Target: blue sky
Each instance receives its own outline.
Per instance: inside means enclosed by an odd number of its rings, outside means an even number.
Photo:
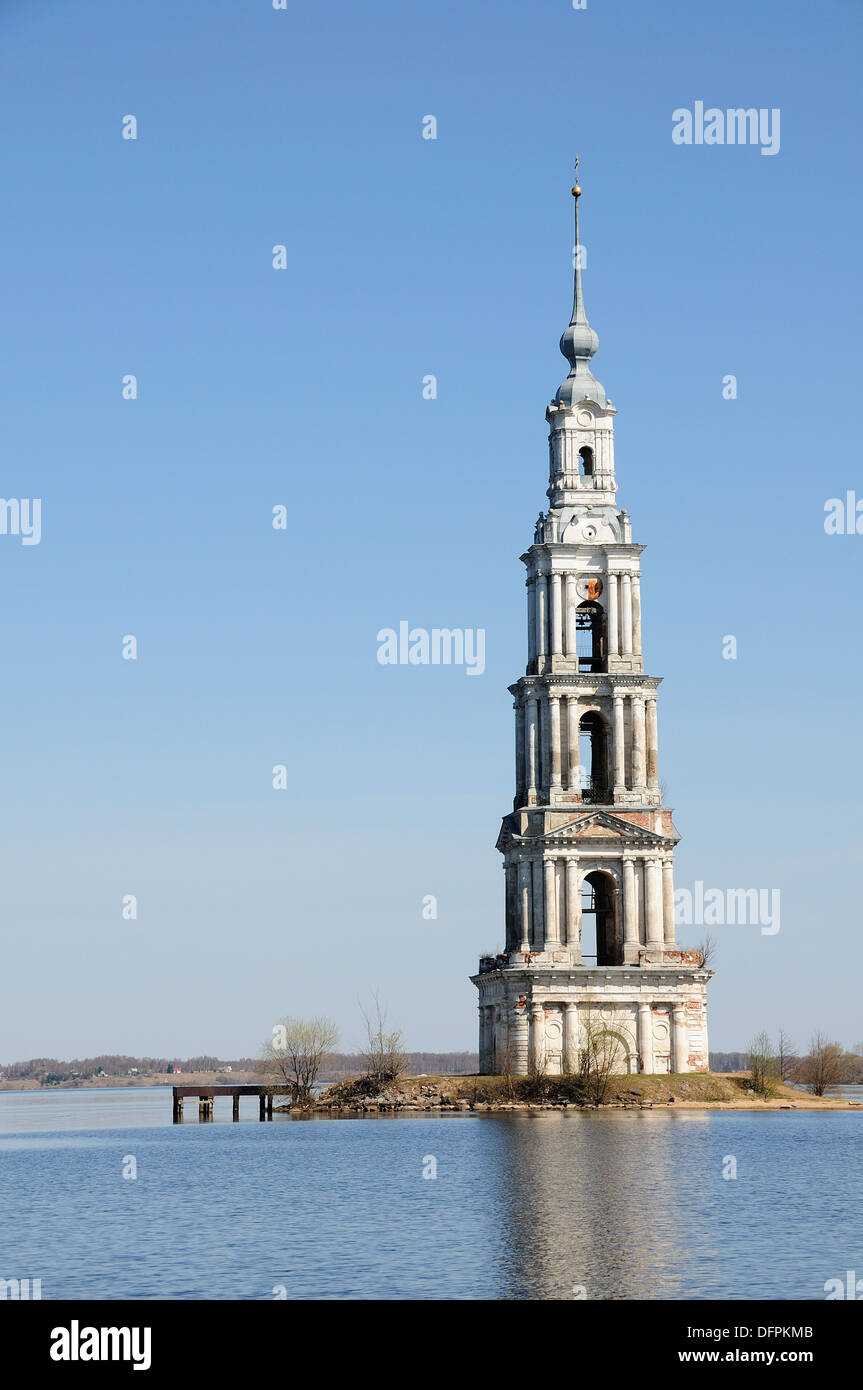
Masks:
[[[676,884],[780,889],[781,932],[722,927],[710,1000],[711,1047],[741,1047],[756,1030],[786,1028],[801,1046],[819,1026],[849,1045],[860,1038],[860,537],[824,534],[824,501],[862,487],[859,398],[859,179],[853,132],[863,14],[852,0],[642,4],[639,0],[414,5],[201,0],[4,4],[0,10],[0,172],[4,193],[2,496],[43,498],[42,543],[0,535],[3,664],[0,823],[0,1059],[108,1051],[251,1054],[283,1014],[330,1013],[350,1048],[362,1038],[358,1002],[377,987],[413,1049],[476,1046],[476,956],[502,942],[503,876],[493,841],[513,793],[511,683],[525,668],[523,552],[547,487],[546,405],[566,371],[556,345],[571,308],[571,166],[579,150],[588,313],[602,343],[593,366],[617,406],[618,492],[642,544],[646,665],[660,676],[660,769],[681,835]],[[399,623],[486,629],[486,672],[378,665],[376,633]],[[695,103],[781,109],[781,150],[674,145],[671,112]],[[122,920],[123,895],[138,896],[138,921]],[[138,661],[121,659],[123,635],[138,637]],[[121,399],[124,374],[138,376],[138,400]],[[273,765],[288,767],[288,791],[272,790]],[[723,635],[738,637],[738,660],[722,660]],[[124,115],[138,117],[138,140],[120,138]],[[424,115],[437,116],[438,140],[420,138]],[[426,373],[438,377],[438,400],[421,399]],[[288,270],[272,269],[273,245],[287,246]],[[738,377],[738,400],[722,399],[725,374]],[[276,504],[289,512],[284,532],[270,526]],[[437,920],[421,916],[427,894],[438,898]]]

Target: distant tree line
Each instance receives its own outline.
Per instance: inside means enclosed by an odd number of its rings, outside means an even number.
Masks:
[[[29,1080],[67,1080],[73,1077],[90,1079],[101,1074],[108,1076],[124,1076],[131,1070],[136,1070],[139,1075],[156,1075],[178,1070],[183,1072],[216,1071],[228,1065],[235,1070],[252,1070],[255,1065],[254,1059],[248,1058],[225,1062],[213,1056],[202,1056],[187,1058],[141,1057],[113,1054],[69,1060],[53,1058],[38,1058],[7,1064],[0,1064],[0,1076],[8,1079]]]
[[[405,1052],[406,1063],[403,1070],[407,1075],[468,1075],[477,1073],[479,1064],[478,1052]],[[367,1069],[368,1063],[367,1053],[331,1053],[327,1057],[321,1071],[321,1080],[334,1082],[355,1076]]]
[[[807,1074],[814,1069],[816,1074],[828,1046],[830,1085],[863,1085],[863,1042],[856,1043],[851,1051],[846,1051],[837,1043],[827,1043],[821,1034],[812,1040],[809,1052],[804,1056],[797,1055],[792,1048],[786,1051],[782,1040],[774,1046],[760,1034],[750,1046],[751,1050],[744,1052],[710,1052],[709,1057],[710,1071],[718,1073],[751,1071],[753,1055],[757,1068],[781,1075],[781,1079],[808,1085]]]
[[[720,1073],[736,1072],[746,1070],[748,1065],[748,1052],[711,1052],[709,1054],[709,1067],[711,1072]]]
[[[186,1058],[140,1057],[129,1055],[107,1054],[99,1056],[66,1060],[44,1057],[0,1065],[0,1079],[37,1081],[42,1084],[58,1084],[72,1079],[89,1080],[102,1075],[109,1077],[124,1077],[133,1069],[141,1076],[170,1074],[174,1070],[182,1073],[201,1072],[217,1072],[229,1066],[234,1072],[254,1072],[260,1063],[256,1058],[223,1059],[208,1055]],[[424,1073],[450,1075],[475,1073],[478,1069],[478,1054],[470,1052],[430,1053],[406,1053],[405,1072],[415,1075]],[[366,1066],[366,1055],[334,1053],[327,1056],[321,1071],[321,1081],[336,1081],[358,1075]]]

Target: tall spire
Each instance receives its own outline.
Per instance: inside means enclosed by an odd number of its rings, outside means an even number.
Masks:
[[[590,399],[604,409],[607,402],[605,390],[590,371],[589,362],[599,346],[598,336],[589,324],[584,306],[582,283],[581,258],[582,250],[579,238],[579,214],[578,203],[582,191],[577,181],[573,187],[575,240],[574,296],[571,322],[560,339],[560,350],[571,366],[569,375],[556,394],[555,401],[562,406],[573,406],[583,399]],[[578,157],[576,155],[575,166],[577,178]]]

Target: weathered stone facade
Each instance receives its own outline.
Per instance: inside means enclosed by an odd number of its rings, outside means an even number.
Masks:
[[[589,368],[599,340],[586,319],[580,265],[576,266],[573,317],[560,342],[571,369],[548,410],[550,456],[549,509],[536,522],[533,545],[522,557],[527,569],[528,653],[526,672],[510,689],[514,699],[516,734],[516,790],[513,812],[505,816],[497,846],[505,858],[505,949],[496,957],[484,957],[473,980],[479,991],[481,1073],[574,1072],[588,1035],[599,1031],[616,1052],[614,1071],[679,1072],[708,1069],[706,985],[710,975],[695,952],[682,952],[676,944],[673,905],[673,852],[679,837],[662,797],[658,774],[658,678],[643,671],[640,545],[633,543],[629,515],[617,505],[614,460],[614,407]]]

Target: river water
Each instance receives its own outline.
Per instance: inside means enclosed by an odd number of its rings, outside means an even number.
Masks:
[[[714,1299],[823,1299],[825,1281],[863,1268],[863,1112],[571,1112],[259,1121],[256,1099],[241,1101],[241,1123],[231,1124],[229,1100],[216,1101],[216,1122],[198,1125],[193,1101],[183,1126],[172,1126],[170,1089],[126,1089],[0,1093],[0,1278],[41,1279],[42,1299]]]

